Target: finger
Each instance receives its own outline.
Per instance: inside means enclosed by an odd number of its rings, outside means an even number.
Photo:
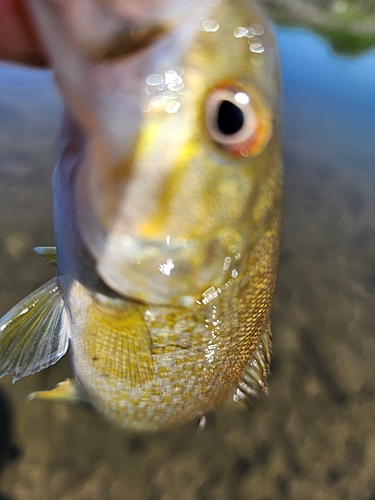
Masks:
[[[39,39],[37,32],[30,16],[24,0],[0,0],[0,59],[12,62],[42,67],[46,67],[49,65],[46,56]]]

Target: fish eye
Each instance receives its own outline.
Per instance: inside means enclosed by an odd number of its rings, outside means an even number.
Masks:
[[[255,156],[263,151],[269,141],[272,131],[272,112],[266,100],[256,88],[251,86],[242,87],[231,85],[223,85],[217,87],[207,95],[205,107],[205,126],[207,134],[214,144],[226,152],[236,156]]]

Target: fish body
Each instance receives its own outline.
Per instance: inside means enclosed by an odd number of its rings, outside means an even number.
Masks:
[[[54,32],[60,42],[50,49],[60,87],[68,106],[61,139],[61,153],[54,175],[55,224],[58,276],[8,313],[0,322],[0,374],[13,373],[14,379],[33,373],[57,361],[70,346],[74,372],[81,393],[99,411],[118,424],[136,430],[162,430],[202,416],[226,400],[240,382],[239,396],[251,391],[248,373],[262,386],[269,361],[270,315],[277,274],[282,194],[282,174],[279,127],[277,56],[271,30],[252,2],[226,1],[214,6],[196,2],[196,12],[187,21],[176,15],[154,21],[151,14],[143,26],[145,42],[137,35],[129,39],[127,26],[139,26],[140,13],[123,13],[119,7],[130,2],[113,2],[108,19],[124,28],[114,42],[103,27],[102,46],[96,46],[89,36],[77,41],[74,29],[64,33],[64,21],[69,21],[69,10],[60,13],[43,0],[34,0],[35,14],[47,43]],[[75,42],[75,51],[67,64],[60,57]],[[74,73],[76,67],[83,68],[83,75]]]

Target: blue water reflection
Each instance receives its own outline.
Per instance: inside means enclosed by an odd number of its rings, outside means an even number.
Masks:
[[[341,161],[347,165],[351,163],[354,168],[375,166],[375,50],[356,57],[335,54],[327,42],[307,30],[297,29],[276,28],[280,51],[283,75],[284,131],[285,148],[292,147],[302,148],[302,144],[296,144],[300,140],[308,142],[313,149],[330,151],[336,164]]]
[[[375,110],[375,50],[356,57],[339,55],[333,51],[328,42],[307,30],[276,27],[276,32],[281,54],[282,65],[285,77],[285,84],[289,98],[291,91],[299,93],[309,91],[318,96],[320,101],[331,100],[345,101],[361,105],[371,105]],[[294,77],[298,77],[298,87],[295,83]]]

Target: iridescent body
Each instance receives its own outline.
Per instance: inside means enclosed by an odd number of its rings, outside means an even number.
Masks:
[[[56,361],[66,350],[69,337],[76,378],[91,404],[117,424],[139,430],[161,430],[200,417],[227,399],[243,374],[268,327],[277,271],[281,209],[282,174],[278,125],[278,78],[274,42],[269,29],[251,2],[227,1],[216,7],[204,7],[204,18],[166,32],[154,43],[119,61],[89,62],[87,76],[99,82],[86,101],[65,78],[56,58],[57,76],[74,120],[66,117],[61,156],[55,172],[54,183],[58,278],[48,295],[57,293],[61,309],[56,322],[51,361],[37,352],[24,370],[20,361],[0,363],[0,374],[13,373],[17,379]],[[252,130],[242,136],[214,129],[222,101],[241,102],[245,124]],[[0,337],[0,360],[15,357],[16,343],[4,339],[19,319],[4,317]],[[121,76],[133,75],[127,89],[134,97],[130,103],[124,98],[125,119],[112,105],[123,90]],[[130,116],[136,130],[126,124]],[[113,120],[118,115],[123,127]],[[124,46],[119,53],[129,53]]]

